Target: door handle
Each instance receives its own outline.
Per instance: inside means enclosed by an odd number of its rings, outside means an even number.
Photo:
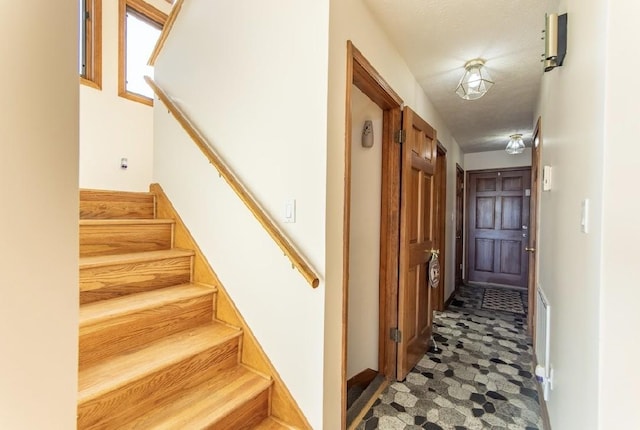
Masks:
[[[461,236],[456,236],[455,239],[461,239]]]
[[[528,252],[532,252],[530,253],[536,252],[536,248],[533,248],[525,247],[525,251]]]
[[[425,249],[424,252],[427,253],[432,254],[439,255],[440,252],[439,249]]]

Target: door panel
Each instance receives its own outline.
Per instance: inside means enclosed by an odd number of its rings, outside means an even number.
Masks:
[[[427,276],[427,269],[434,243],[434,177],[437,154],[436,131],[407,107],[403,113],[403,128],[406,132],[406,140],[402,145],[401,165],[402,177],[400,212],[400,253],[398,308],[398,328],[401,333],[401,339],[398,345],[397,378],[402,381],[426,352],[430,340],[432,319],[432,305]]]
[[[469,218],[468,280],[472,282],[483,282],[526,287],[528,274],[528,257],[524,250],[528,243],[529,201],[531,172],[528,168],[510,170],[470,173],[468,199],[470,219]]]

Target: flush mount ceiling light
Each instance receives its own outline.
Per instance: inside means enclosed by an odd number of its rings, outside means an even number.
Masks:
[[[510,136],[510,139],[505,149],[506,152],[513,155],[523,153],[525,146],[522,138],[522,134],[514,134]]]
[[[468,100],[475,100],[481,98],[494,84],[488,72],[484,67],[484,60],[478,59],[468,61],[465,65],[465,72],[460,81],[456,89],[456,94],[463,99]]]

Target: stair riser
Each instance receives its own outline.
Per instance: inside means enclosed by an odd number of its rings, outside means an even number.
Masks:
[[[164,305],[164,306],[127,315],[80,328],[79,353],[79,363],[80,369],[120,353],[134,349],[164,337],[211,321],[213,317],[213,306],[215,294],[213,292],[196,298],[184,300]]]
[[[153,219],[155,216],[155,209],[154,196],[147,193],[137,193],[89,190],[80,190],[80,219]]]
[[[84,304],[93,302],[151,290],[191,282],[191,271],[192,257],[177,257],[173,258],[129,264],[121,264],[80,269],[80,303]]]
[[[172,224],[125,224],[121,225],[80,225],[80,257],[116,254],[170,249],[172,244]]]
[[[197,385],[214,376],[222,370],[231,368],[239,362],[239,337],[235,337],[222,345],[210,348],[205,351],[140,379],[116,390],[80,403],[78,407],[78,429],[89,429],[117,428],[135,417],[142,415],[164,399],[177,395],[180,391]]]
[[[240,430],[251,429],[265,419],[269,414],[269,399],[270,389],[267,389],[257,396],[244,404],[219,421],[206,427],[207,429],[216,430]]]

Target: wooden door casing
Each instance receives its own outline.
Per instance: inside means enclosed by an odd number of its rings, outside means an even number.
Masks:
[[[436,224],[435,231],[436,242],[434,247],[440,251],[439,257],[441,270],[440,271],[440,281],[438,287],[431,290],[433,310],[440,311],[444,310],[444,300],[446,276],[446,224],[446,197],[447,155],[447,151],[438,141],[437,148],[437,153],[435,177],[435,189],[436,195],[434,201],[436,208],[434,211],[436,218]]]
[[[528,329],[534,345],[536,340],[535,324],[534,324],[536,313],[536,305],[537,265],[537,246],[538,208],[540,192],[540,162],[542,138],[541,135],[541,121],[539,117],[533,135],[531,176],[530,222],[529,230],[528,255],[529,266],[528,289]]]
[[[473,172],[468,174],[468,232],[467,253],[468,281],[516,286],[526,288],[528,281],[528,256],[524,249],[528,246],[529,211],[531,174],[529,168]]]
[[[464,228],[464,171],[460,165],[456,164],[456,197],[455,220],[455,266],[454,270],[455,276],[455,286],[463,284],[463,250]]]
[[[431,334],[432,314],[432,306],[430,288],[427,281],[427,269],[435,239],[435,177],[437,150],[436,131],[410,109],[405,107],[403,114],[403,129],[407,136],[402,146],[401,164],[402,176],[400,211],[400,260],[398,302],[398,328],[401,334],[401,338],[398,344],[397,379],[404,380],[409,371],[414,367],[427,351]]]

